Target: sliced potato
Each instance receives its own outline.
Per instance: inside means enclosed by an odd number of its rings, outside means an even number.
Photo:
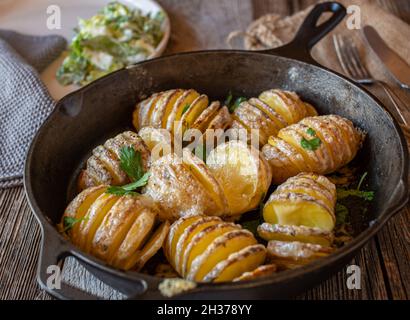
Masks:
[[[220,108],[220,103],[217,101],[213,101],[207,108],[203,110],[196,120],[193,123],[190,128],[193,129],[197,129],[201,131],[202,132],[204,132],[208,126],[211,120],[213,119]]]
[[[182,93],[183,91],[180,89],[176,89],[172,90],[169,90],[162,93],[157,101],[155,105],[152,106],[152,111],[150,115],[149,126],[151,126],[155,128],[162,128],[162,120],[166,111],[168,106],[173,105],[177,99]]]
[[[255,270],[251,271],[245,272],[241,275],[239,277],[235,278],[232,280],[233,282],[240,281],[246,281],[251,280],[269,275],[276,273],[278,268],[275,264],[269,264],[265,265],[262,265],[256,268]]]
[[[193,216],[187,216],[180,218],[173,223],[170,228],[169,233],[165,242],[164,247],[164,253],[168,260],[175,269],[175,265],[173,257],[175,256],[176,248],[178,242],[180,237],[186,228],[193,223],[203,217],[199,215]]]
[[[151,175],[147,184],[143,189],[143,193],[150,197],[160,205],[162,209],[159,214],[160,220],[169,220],[173,221],[182,216],[203,214],[208,215],[213,214],[219,210],[217,205],[195,176],[183,162],[182,158],[173,154],[169,154],[155,161],[152,165],[150,171]]]
[[[70,203],[66,209],[64,215],[63,215],[61,224],[59,226],[60,231],[64,231],[66,227],[64,224],[64,220],[66,217],[75,219],[79,221],[85,219],[88,211],[91,206],[98,197],[106,191],[107,187],[108,186],[102,185],[93,187],[86,189],[76,196]],[[68,232],[70,236],[76,238],[80,228],[80,223],[75,223],[71,229]]]
[[[217,224],[221,222],[221,218],[208,216],[209,217],[204,217],[196,221],[184,230],[179,239],[176,246],[176,251],[174,256],[175,264],[175,268],[178,273],[182,274],[182,264],[183,256],[187,246],[191,241],[195,234],[200,232],[206,228]]]
[[[292,113],[292,112],[283,100],[276,90],[268,90],[263,92],[259,95],[259,99],[265,103],[274,110],[274,111],[282,116],[288,124],[296,123],[295,122]]]
[[[165,129],[159,129],[152,127],[147,126],[141,129],[138,134],[144,141],[148,148],[151,152],[151,161],[154,161],[167,154],[172,153],[172,141],[170,133]]]
[[[200,255],[195,258],[187,275],[187,280],[198,281],[203,281],[204,277],[212,270],[217,263],[228,258],[230,254],[238,251],[250,245],[253,245],[257,243],[251,232],[244,230],[235,230],[226,233],[223,235],[215,239],[209,247]]]
[[[324,231],[318,228],[313,228],[304,226],[286,225],[272,224],[268,223],[264,223],[259,226],[257,230],[260,237],[268,241],[272,240],[285,241],[297,241],[305,243],[309,243],[318,244],[324,246],[331,246],[334,237],[332,232]]]
[[[278,131],[275,121],[274,123],[269,116],[258,108],[254,106],[246,101],[244,101],[236,108],[233,114],[235,115],[236,119],[238,119],[250,130],[257,130],[259,133],[259,141],[261,145],[266,144],[268,140],[269,136],[274,135],[275,137]]]
[[[195,99],[199,97],[199,93],[192,89],[184,91],[184,92],[176,101],[171,111],[168,116],[166,126],[165,128],[172,133],[174,133],[176,122],[180,121],[183,114],[184,110],[185,109],[190,106]]]
[[[181,275],[185,277],[188,271],[191,267],[192,261],[200,254],[211,244],[213,240],[220,236],[229,231],[235,230],[239,230],[242,226],[231,223],[225,222],[221,222],[221,223],[208,226],[200,232],[198,232],[193,236],[191,240],[187,245],[183,255],[181,266]]]
[[[305,161],[305,163],[309,169],[308,171],[317,172],[322,172],[320,171],[323,167],[323,163],[321,163],[319,158],[315,151],[309,150],[302,147],[301,142],[303,140],[304,136],[299,133],[294,126],[296,125],[292,125],[279,131],[278,137],[294,147],[298,152],[298,153],[302,155]]]
[[[141,270],[148,260],[156,254],[162,246],[168,233],[169,229],[169,222],[165,220],[160,226],[153,234],[140,252],[136,252],[125,264],[124,269],[127,270],[133,268],[137,271]]]
[[[262,111],[269,116],[271,120],[275,123],[277,130],[278,131],[283,128],[287,126],[288,126],[288,124],[282,116],[269,106],[261,100],[257,98],[250,98],[248,102]]]
[[[221,185],[227,199],[230,211],[230,215],[238,215],[255,208],[266,193],[271,181],[271,173],[270,168],[266,161],[261,155],[259,151],[241,141],[229,141],[229,142],[221,144],[211,151],[207,158],[207,164],[215,177]]]
[[[228,203],[223,190],[220,184],[214,177],[207,165],[199,158],[187,149],[183,149],[183,158],[184,162],[189,168],[194,175],[208,193],[215,203],[219,209],[212,214],[217,216],[225,214],[229,211]]]
[[[229,255],[228,258],[220,262],[203,278],[202,282],[217,282],[230,281],[236,278],[244,273],[255,269],[265,261],[266,253],[266,249],[263,245],[259,244],[254,244],[256,245],[251,245],[237,252],[235,252]]]
[[[332,212],[329,212],[324,202],[307,195],[288,192],[290,193],[273,193],[264,207],[263,212],[264,221],[274,224],[291,225],[314,227],[327,231],[333,230],[335,223],[335,218]]]
[[[181,128],[182,134],[193,125],[195,121],[202,113],[208,106],[209,102],[209,100],[207,96],[202,94],[195,99],[189,107],[183,114],[181,118]]]
[[[147,123],[148,119],[147,118],[151,108],[158,98],[162,93],[162,92],[158,93],[155,93],[146,99],[138,103],[137,104],[133,113],[133,124],[136,130],[138,130],[143,127],[143,124]]]
[[[87,219],[85,219],[81,222],[79,230],[76,236],[71,237],[73,243],[80,247],[85,251],[89,253],[91,249],[93,239],[96,231],[109,211],[115,204],[119,199],[119,197],[111,194],[103,193],[93,202],[89,209],[87,213]]]
[[[134,257],[137,253],[139,256],[139,251],[142,245],[148,238],[155,223],[155,218],[158,213],[148,208],[143,207],[136,218],[123,241],[114,256],[111,263],[115,266],[119,268],[127,270],[135,265]]]
[[[316,244],[305,243],[296,241],[292,242],[285,242],[272,240],[268,242],[268,247],[267,247],[269,255],[273,262],[277,263],[288,262],[297,265],[303,265],[308,263],[316,259],[326,257],[335,250],[331,247],[327,247]]]
[[[176,89],[176,90],[172,96],[173,97],[170,97],[166,104],[164,109],[162,109],[161,122],[161,127],[165,129],[166,127],[169,116],[172,111],[174,106],[178,100],[184,93],[187,90],[181,89]]]
[[[103,221],[97,230],[94,237],[92,245],[92,254],[103,260],[110,262],[115,253],[125,238],[133,223],[137,217],[141,208],[140,201],[145,201],[143,196],[135,196],[127,195],[121,197],[110,210],[104,218]]]

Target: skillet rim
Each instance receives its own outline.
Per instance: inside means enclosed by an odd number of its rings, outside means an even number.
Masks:
[[[254,51],[225,49],[176,53],[148,60],[120,69],[93,82],[65,96],[58,101],[54,109],[41,126],[34,137],[27,152],[23,176],[24,188],[31,209],[40,224],[42,236],[40,260],[47,249],[45,243],[45,238],[57,239],[64,245],[59,255],[66,253],[85,263],[102,271],[132,281],[142,280],[146,282],[148,287],[146,290],[152,290],[152,282],[156,285],[161,282],[162,278],[133,271],[122,271],[109,266],[103,261],[83,252],[58,232],[54,225],[42,211],[34,198],[30,172],[33,154],[37,145],[37,141],[41,132],[46,125],[50,123],[65,101],[71,97],[79,94],[83,94],[91,87],[108,78],[122,72],[127,72],[131,69],[142,67],[146,64],[150,64],[162,60],[185,56],[190,56],[206,54],[236,54],[274,56],[277,58],[289,60],[293,64],[297,63],[317,68],[330,74],[330,76],[340,78],[373,100],[377,108],[381,109],[392,124],[400,140],[400,146],[403,162],[400,183],[403,190],[398,190],[402,193],[397,200],[397,195],[393,196],[394,205],[387,206],[369,226],[349,243],[324,259],[320,259],[301,267],[292,270],[288,270],[278,273],[273,276],[240,282],[227,282],[210,284],[204,283],[199,283],[197,288],[173,297],[175,298],[205,291],[211,295],[213,290],[238,290],[276,284],[292,278],[297,278],[330,266],[340,260],[354,254],[359,249],[363,247],[386,223],[390,218],[407,204],[409,192],[408,183],[409,161],[409,153],[404,135],[397,121],[392,114],[381,101],[365,88],[355,83],[343,75],[326,67],[320,65],[313,60],[303,61],[275,53],[275,50]]]

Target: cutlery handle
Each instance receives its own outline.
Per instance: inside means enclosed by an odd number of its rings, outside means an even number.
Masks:
[[[407,106],[397,95],[390,87],[388,84],[382,81],[376,81],[376,85],[377,84],[382,87],[385,93],[388,97],[393,105],[396,111],[399,116],[399,123],[407,140],[409,145],[410,145],[410,111],[409,111]]]

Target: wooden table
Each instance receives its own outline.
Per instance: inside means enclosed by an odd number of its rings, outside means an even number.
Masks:
[[[302,299],[410,299],[410,294],[410,206],[395,216],[379,234],[369,242],[351,263],[361,267],[362,275],[362,290],[349,290],[346,285],[347,273],[344,269],[328,280],[297,298]],[[288,15],[315,2],[314,0],[271,1],[257,0],[160,0],[161,3],[170,15],[173,34],[167,52],[173,52],[217,48],[226,48],[225,39],[229,32],[236,29],[244,30],[251,21],[265,13],[272,12]],[[36,281],[37,262],[39,254],[40,236],[40,229],[29,207],[22,187],[0,190],[0,299],[51,299],[51,297],[39,288]],[[120,298],[120,295],[97,280],[75,262],[71,260],[63,278],[77,286],[88,289],[95,294],[109,298]],[[405,19],[409,19],[409,11],[401,10],[400,15]]]

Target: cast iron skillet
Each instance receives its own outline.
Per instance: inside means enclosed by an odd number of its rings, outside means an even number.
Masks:
[[[358,126],[367,131],[368,137],[359,156],[364,167],[369,173],[370,189],[376,191],[372,207],[355,229],[357,236],[354,240],[330,256],[295,270],[286,271],[273,276],[239,283],[201,284],[194,290],[182,294],[176,298],[211,299],[238,299],[283,298],[299,293],[322,281],[349,262],[357,252],[386,222],[390,217],[404,206],[408,199],[408,152],[404,137],[397,123],[374,96],[342,76],[320,66],[311,58],[310,49],[342,20],[346,14],[343,6],[334,2],[317,4],[308,16],[292,42],[282,48],[257,52],[234,50],[206,51],[178,54],[140,63],[113,73],[65,97],[59,101],[54,111],[38,132],[29,150],[26,162],[24,182],[30,205],[41,226],[43,239],[39,263],[38,280],[41,286],[55,297],[69,299],[95,298],[94,296],[63,284],[61,289],[47,289],[47,267],[57,263],[68,256],[74,256],[91,272],[107,284],[125,294],[128,298],[147,299],[164,299],[158,290],[159,278],[134,272],[123,272],[110,267],[100,260],[82,252],[61,236],[55,228],[67,204],[73,197],[73,182],[93,147],[115,134],[131,127],[131,114],[135,103],[143,97],[158,91],[174,88],[195,88],[198,92],[205,93],[214,99],[222,99],[230,89],[236,95],[251,97],[269,88],[282,88],[295,91],[305,100],[315,105],[321,114],[335,113],[350,119]],[[323,12],[332,12],[331,17],[321,25],[316,25]]]

